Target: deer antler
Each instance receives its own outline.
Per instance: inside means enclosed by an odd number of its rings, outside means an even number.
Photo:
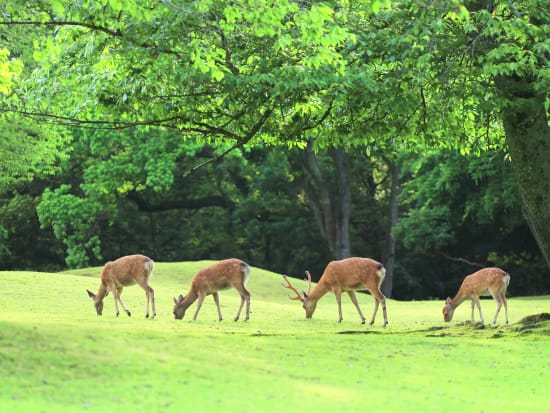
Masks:
[[[292,286],[290,282],[286,276],[283,276],[283,279],[286,281],[287,285],[286,285],[283,283],[281,283],[282,286],[291,290],[297,294],[297,296],[295,297],[291,297],[289,294],[289,298],[292,300],[298,300],[302,301],[304,299],[302,295],[296,288]]]

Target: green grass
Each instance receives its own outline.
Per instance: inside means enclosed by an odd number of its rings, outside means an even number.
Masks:
[[[301,305],[288,299],[277,275],[254,268],[248,287],[252,294],[251,321],[232,322],[240,300],[234,290],[221,292],[221,302],[224,321],[218,323],[214,300],[207,298],[196,323],[191,320],[195,307],[191,307],[183,321],[173,320],[172,297],[185,292],[195,271],[206,264],[202,263],[157,263],[151,284],[155,290],[158,315],[154,320],[145,319],[145,293],[137,286],[125,289],[122,297],[133,316],[115,317],[112,296],[106,298],[103,316],[98,318],[85,289],[97,290],[99,283],[99,268],[55,274],[24,272],[0,272],[0,412],[209,412],[219,409],[224,412],[351,412],[358,411],[397,412],[407,411],[434,412],[550,412],[550,321],[519,323],[525,316],[550,311],[550,297],[510,298],[509,303],[510,325],[484,326],[463,322],[469,318],[469,302],[458,308],[453,323],[443,324],[441,312],[443,301],[388,302],[389,325],[383,329],[381,311],[374,326],[360,325],[358,315],[346,296],[343,300],[344,321],[338,325],[334,296],[328,295],[320,301],[313,319],[306,320]],[[372,297],[361,294],[358,298],[367,318],[373,307]],[[482,305],[486,319],[491,320],[495,310],[494,300],[483,300]]]

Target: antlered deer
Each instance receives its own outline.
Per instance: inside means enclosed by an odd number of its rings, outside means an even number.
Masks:
[[[306,314],[306,318],[311,318],[316,308],[318,300],[328,292],[331,291],[335,294],[338,306],[339,314],[338,322],[342,322],[341,296],[342,292],[346,292],[355,306],[360,316],[362,325],[366,320],[359,306],[355,292],[355,290],[369,290],[375,301],[375,308],[370,322],[371,326],[374,323],[379,304],[382,305],[384,320],[383,326],[388,325],[387,317],[385,296],[381,293],[380,288],[385,276],[385,268],[380,262],[367,258],[354,257],[332,262],[327,265],[323,274],[314,290],[310,294],[311,286],[311,275],[307,270],[306,273],[308,280],[308,292],[299,293],[291,284],[286,276],[283,277],[288,285],[282,284],[285,287],[290,289],[296,293],[296,297],[289,296],[290,299],[302,301]]]
[[[184,298],[181,294],[178,299],[174,298],[174,308],[173,312],[176,319],[182,319],[187,309],[198,299],[197,308],[194,315],[193,320],[197,320],[196,319],[206,296],[212,294],[217,307],[219,321],[222,321],[222,317],[219,300],[219,295],[218,291],[234,287],[239,293],[241,297],[241,302],[238,311],[234,320],[238,320],[245,301],[246,303],[246,316],[245,321],[249,320],[250,308],[250,294],[245,287],[250,275],[250,268],[248,264],[241,260],[232,258],[220,261],[198,271],[191,283],[190,289]]]
[[[485,268],[465,277],[459,290],[455,297],[452,299],[448,297],[442,311],[444,316],[444,322],[451,322],[455,309],[467,298],[471,298],[471,321],[474,322],[474,306],[477,305],[479,312],[481,323],[483,322],[479,296],[488,291],[497,302],[497,309],[492,323],[496,325],[497,317],[502,306],[504,303],[506,323],[508,322],[506,290],[510,282],[510,275],[501,269],[492,267],[494,268]]]
[[[123,287],[134,285],[136,283],[145,290],[147,299],[147,306],[146,317],[149,317],[149,304],[152,303],[152,317],[156,316],[154,296],[154,291],[149,284],[154,265],[153,260],[146,256],[137,254],[135,255],[124,256],[113,261],[107,262],[104,266],[101,273],[101,283],[97,295],[87,290],[89,297],[93,299],[97,314],[102,315],[104,297],[111,291],[114,297],[115,302],[116,316],[119,316],[118,301],[122,307],[129,317],[131,314],[122,301],[120,297]]]

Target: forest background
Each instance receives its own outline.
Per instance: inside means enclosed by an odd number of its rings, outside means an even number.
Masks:
[[[544,294],[550,292],[550,115],[550,7],[547,1],[329,1],[249,0],[153,1],[142,0],[8,1],[0,6],[0,269],[52,270],[98,265],[125,254],[143,253],[160,262],[239,257],[258,267],[300,278],[306,268],[318,278],[327,262],[352,255],[372,257],[385,263],[388,273],[383,292],[397,299],[444,297],[455,292],[463,276],[485,266],[499,266],[511,273],[510,295]]]

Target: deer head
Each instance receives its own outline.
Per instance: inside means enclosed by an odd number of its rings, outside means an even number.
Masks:
[[[183,319],[183,318],[185,314],[186,310],[190,305],[186,303],[185,298],[187,297],[185,297],[180,294],[178,298],[179,299],[174,298],[174,306],[173,313],[175,317],[175,319]]]
[[[300,292],[294,287],[292,285],[286,276],[283,276],[283,278],[286,282],[286,286],[284,283],[281,283],[283,287],[287,288],[293,291],[297,295],[293,297],[289,295],[290,300],[300,300],[304,309],[306,312],[306,318],[311,318],[316,308],[317,300],[310,300],[309,296],[311,289],[311,276],[309,272],[310,271],[306,271],[308,286],[307,292]]]
[[[448,297],[444,306],[442,310],[445,322],[449,322],[452,320],[456,307],[454,306],[450,297]]]
[[[94,304],[96,311],[97,315],[101,316],[104,304],[103,303],[103,299],[97,299],[97,298],[96,294],[95,294],[89,290],[87,290],[88,296],[92,299],[94,300]]]

